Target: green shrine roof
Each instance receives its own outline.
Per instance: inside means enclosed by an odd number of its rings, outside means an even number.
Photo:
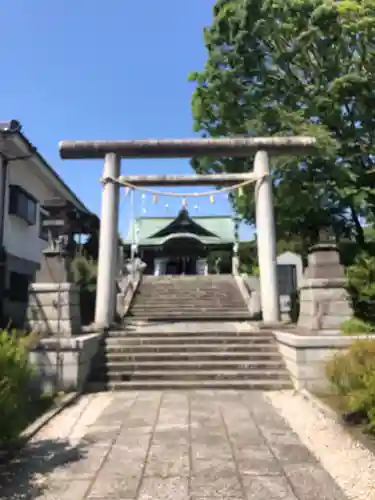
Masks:
[[[134,231],[138,228],[138,245],[161,245],[172,238],[183,237],[193,237],[197,238],[204,244],[234,243],[235,224],[232,216],[190,216],[187,211],[182,210],[176,217],[139,217],[134,220],[130,227],[124,242],[126,244],[131,244],[133,232],[133,224],[135,224]],[[181,224],[182,218],[184,220]]]

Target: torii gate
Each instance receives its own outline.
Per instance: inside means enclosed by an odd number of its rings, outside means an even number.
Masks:
[[[272,184],[272,180],[269,174],[269,153],[274,154],[312,151],[316,146],[316,138],[297,136],[293,137],[240,138],[224,139],[161,139],[110,141],[62,141],[59,145],[60,156],[64,159],[95,159],[104,158],[104,163],[99,250],[95,321],[98,326],[107,327],[114,321],[115,299],[116,260],[119,204],[119,188],[124,181],[136,186],[162,185],[166,186],[209,185],[230,185],[254,179],[256,192],[255,202],[256,206],[257,245],[260,274],[260,290],[263,319],[264,323],[273,323],[279,321],[280,316],[276,256],[276,242]],[[182,158],[203,156],[208,157],[242,157],[255,153],[253,172],[246,174],[179,175],[135,176],[120,176],[120,164],[122,158]]]

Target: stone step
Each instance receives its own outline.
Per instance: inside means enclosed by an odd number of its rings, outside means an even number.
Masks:
[[[174,301],[179,301],[188,298],[195,301],[210,301],[222,299],[240,302],[242,298],[235,290],[224,292],[220,290],[212,290],[202,293],[196,290],[164,290],[156,290],[147,294],[144,290],[137,293],[135,300],[167,300],[169,296]]]
[[[232,279],[228,280],[210,280],[188,279],[180,279],[176,280],[170,280],[152,281],[150,282],[142,280],[141,287],[147,289],[160,288],[164,287],[173,288],[198,288],[202,289],[217,288],[234,288],[238,289],[237,282]]]
[[[143,320],[149,323],[156,321],[174,322],[181,320],[199,321],[204,320],[208,321],[249,320],[251,316],[234,278],[230,275],[217,276],[213,275],[203,276],[180,277],[174,276],[152,277],[144,277],[139,290],[136,295],[126,319]]]
[[[143,280],[147,282],[154,282],[166,280],[184,280],[182,281],[193,280],[206,281],[213,280],[217,281],[218,280],[232,280],[234,276],[230,273],[224,273],[218,274],[214,274],[200,275],[181,275],[165,274],[158,276],[151,275],[147,275],[147,274],[143,276]]]
[[[155,288],[163,286],[178,287],[199,287],[206,288],[219,286],[224,287],[237,287],[237,283],[233,279],[223,279],[219,280],[215,279],[211,279],[201,280],[196,277],[190,278],[169,279],[163,280],[151,280],[153,281],[142,280],[141,286],[151,288],[155,287]]]
[[[161,311],[183,312],[190,314],[196,310],[205,311],[211,311],[214,313],[239,313],[248,312],[248,309],[246,305],[229,305],[226,303],[209,304],[198,302],[193,304],[182,302],[179,304],[166,303],[157,305],[146,302],[142,303],[136,303],[131,306],[131,311],[140,312],[146,311],[154,313]]]
[[[190,304],[183,303],[176,305],[170,303],[168,304],[155,305],[147,303],[135,304],[131,306],[131,311],[138,313],[146,311],[154,314],[155,313],[168,311],[191,314],[198,310],[205,312],[210,311],[213,313],[218,313],[222,314],[227,313],[240,313],[249,312],[248,308],[244,305],[229,306],[226,304],[206,304],[202,303]]]
[[[120,331],[127,332],[134,328],[140,328],[143,326],[147,331],[154,332],[164,330],[166,333],[172,330],[189,333],[195,330],[197,332],[203,335],[209,331],[217,333],[228,331],[233,333],[237,330],[241,330],[241,332],[251,333],[259,331],[256,321],[251,318],[239,319],[234,318],[224,322],[220,319],[214,319],[210,321],[192,320],[186,319],[176,320],[174,326],[169,322],[164,323],[161,320],[158,324],[150,325],[135,324],[135,320],[131,318],[125,317],[123,325],[112,327],[111,331]],[[264,328],[262,332],[269,332]]]
[[[215,339],[219,341],[223,341],[231,339],[235,342],[248,339],[249,341],[253,340],[256,342],[262,339],[269,340],[273,340],[273,336],[266,336],[254,334],[247,332],[233,332],[233,333],[225,331],[221,332],[207,332],[207,333],[183,331],[184,332],[172,331],[168,332],[167,330],[161,331],[154,331],[150,332],[150,328],[157,326],[155,324],[148,326],[147,332],[144,326],[138,326],[137,329],[117,332],[110,332],[103,340],[119,339],[120,341],[125,340],[130,340],[147,339],[154,340],[161,339],[162,343],[164,338],[179,342],[184,340],[193,341],[195,340],[199,342],[207,338]]]
[[[164,286],[149,288],[140,287],[137,292],[137,296],[142,297],[140,296],[154,297],[158,296],[165,297],[172,292],[177,296],[181,297],[187,294],[192,297],[203,298],[208,298],[217,296],[226,297],[234,296],[237,298],[243,297],[242,296],[237,287],[226,287],[221,285],[217,287],[185,287],[187,286],[172,287]]]
[[[238,289],[237,282],[232,280],[214,280],[202,281],[194,279],[190,280],[185,280],[181,279],[179,280],[168,280],[157,282],[146,282],[142,281],[141,286],[142,288],[150,290],[160,288],[187,288],[193,289],[193,288],[205,290],[215,288],[221,288],[225,289],[232,288]]]
[[[197,283],[193,281],[189,282],[180,281],[176,281],[171,283],[167,282],[156,284],[149,284],[149,285],[142,283],[139,289],[141,292],[146,291],[151,293],[154,290],[195,290],[204,293],[212,290],[223,291],[224,293],[229,290],[234,290],[238,291],[239,289],[236,283],[229,283],[223,282],[213,283]]]
[[[198,352],[202,353],[207,352],[212,353],[216,352],[224,354],[230,352],[234,353],[241,352],[245,353],[249,355],[260,352],[278,352],[278,348],[274,343],[256,344],[247,344],[231,343],[226,344],[222,343],[188,344],[183,344],[177,343],[173,344],[135,345],[130,346],[125,344],[120,343],[114,344],[110,343],[106,343],[105,348],[105,352],[128,352],[135,355],[139,353],[180,353],[194,353]]]
[[[221,311],[198,311],[200,310],[192,311],[181,311],[181,312],[171,309],[170,311],[164,310],[151,312],[143,311],[136,311],[133,313],[131,309],[127,317],[148,320],[152,319],[165,322],[189,319],[190,320],[199,321],[203,318],[214,321],[219,319],[224,321],[227,320],[249,320],[252,318],[248,310],[234,311],[222,309]]]
[[[245,380],[289,380],[289,374],[284,370],[243,369],[241,370],[201,370],[189,371],[181,370],[177,371],[157,370],[148,371],[142,370],[137,371],[127,370],[122,370],[114,371],[109,368],[106,374],[106,378],[111,381],[124,381],[128,380],[137,381],[142,381],[146,380],[150,381],[165,380],[175,381],[182,380],[203,380],[236,380],[240,379]]]
[[[199,275],[187,275],[165,274],[157,276],[145,274],[143,278],[145,281],[149,281],[170,280],[168,279],[175,280],[191,280],[193,279],[202,280],[216,279],[214,280],[225,279],[233,279],[233,275],[230,273],[222,273],[218,274],[213,274]]]
[[[174,302],[186,301],[187,298],[190,301],[198,302],[205,301],[211,302],[218,301],[226,301],[243,302],[242,297],[238,296],[234,290],[226,294],[223,294],[217,291],[211,291],[205,295],[201,295],[196,291],[191,291],[191,293],[187,293],[186,291],[177,292],[179,291],[169,291],[169,294],[162,290],[154,292],[156,293],[148,294],[140,293],[135,296],[134,300],[151,301],[160,301],[158,302],[167,301],[169,297]]]
[[[216,332],[214,333],[220,335],[224,332],[217,332],[209,326],[213,323],[224,324],[224,320],[221,318],[213,318],[202,316],[198,318],[180,318],[174,319],[169,317],[165,320],[161,319],[151,319],[149,320],[130,316],[126,316],[121,326],[115,326],[118,331],[126,332],[126,335],[133,333],[136,334],[150,332],[152,335],[162,331],[169,336],[169,331],[177,332],[177,328],[179,324],[183,324],[185,328],[184,333],[188,335],[193,335],[192,325],[200,324],[200,329],[196,329],[196,334],[203,335],[209,332]],[[230,323],[241,323],[246,322],[253,323],[253,318],[245,317],[243,318],[231,318],[227,321]],[[249,330],[244,331],[237,335],[249,334]]]
[[[188,277],[176,279],[167,279],[153,280],[149,281],[143,279],[141,285],[142,287],[149,288],[156,288],[164,286],[175,287],[199,287],[203,288],[218,287],[237,287],[237,283],[232,278],[222,279],[206,279],[202,280],[194,276],[190,278]]]
[[[160,380],[148,381],[150,380],[128,381],[113,381],[89,384],[88,389],[93,391],[106,389],[113,390],[194,390],[209,389],[238,390],[271,390],[292,389],[294,384],[289,380],[282,380],[276,379],[274,380],[208,380],[180,381]]]
[[[107,361],[105,365],[97,365],[98,370],[104,366],[112,371],[131,370],[142,370],[151,371],[155,370],[172,371],[172,372],[180,370],[188,371],[201,370],[224,370],[259,369],[273,370],[280,369],[285,369],[284,361],[282,359],[270,360],[264,359],[266,360],[255,361],[251,360],[243,361],[220,360],[208,361],[159,361],[156,365],[154,362],[146,361],[139,361],[135,362],[131,361]]]
[[[204,298],[196,299],[196,295],[187,304],[187,296],[182,293],[176,309],[176,296],[166,297],[161,287],[147,302],[142,294],[138,295],[133,305],[133,316],[127,317],[123,329],[110,331],[102,342],[101,349],[96,357],[92,367],[89,390],[161,390],[165,389],[188,390],[192,389],[265,390],[291,389],[293,385],[273,334],[269,329],[259,331],[259,325],[250,323],[250,316],[244,303],[238,299],[234,300],[230,295],[240,292],[233,286],[228,296],[222,295],[215,300]],[[173,282],[182,284],[186,281],[175,278]],[[227,306],[236,302],[242,306]],[[218,289],[210,293],[220,293]],[[159,298],[163,294],[162,302]]]
[[[221,286],[215,287],[208,287],[204,288],[200,287],[189,287],[183,286],[177,287],[171,287],[165,286],[149,288],[148,289],[141,286],[137,292],[137,296],[141,296],[154,297],[158,295],[164,297],[168,295],[172,292],[178,296],[181,297],[187,294],[191,295],[193,297],[203,298],[207,298],[215,296],[229,297],[234,294],[238,297],[242,297],[238,289],[234,287],[225,287]]]
[[[221,280],[217,281],[213,280],[209,281],[189,280],[183,280],[174,280],[155,282],[147,283],[149,282],[142,282],[140,286],[142,289],[149,290],[165,288],[170,289],[195,289],[199,290],[220,289],[234,289],[238,290],[238,286],[237,283],[231,280]]]
[[[139,325],[146,325],[151,326],[160,324],[161,322],[165,324],[173,324],[179,321],[182,322],[187,322],[189,321],[194,322],[198,321],[205,322],[210,322],[214,320],[223,321],[223,322],[227,319],[234,321],[252,320],[252,317],[245,313],[241,315],[237,314],[232,316],[228,315],[224,316],[218,314],[214,316],[214,315],[207,313],[201,313],[197,315],[180,315],[178,316],[170,314],[165,313],[165,315],[156,316],[150,315],[130,315],[126,316],[125,320],[128,321],[130,320]]]
[[[273,336],[257,335],[250,336],[249,334],[238,335],[229,335],[225,333],[222,335],[204,335],[200,334],[186,336],[186,332],[181,335],[166,335],[132,336],[109,336],[102,342],[105,342],[107,346],[129,346],[130,349],[133,346],[147,345],[152,346],[152,345],[177,344],[183,345],[218,344],[242,344],[246,345],[261,344],[273,344],[274,340]]]
[[[97,360],[120,361],[126,361],[136,363],[146,361],[154,363],[165,362],[178,362],[189,361],[197,363],[216,361],[241,361],[243,362],[269,360],[280,360],[281,356],[277,349],[273,351],[263,352],[211,352],[202,352],[198,351],[194,352],[144,352],[134,353],[128,350],[121,351],[115,350],[108,350],[98,355]]]
[[[185,311],[189,312],[197,309],[201,310],[222,311],[224,307],[226,310],[243,312],[248,310],[244,303],[240,304],[228,304],[227,302],[223,303],[209,303],[199,302],[201,301],[193,302],[184,302],[176,303],[170,302],[160,303],[154,302],[156,303],[144,302],[135,302],[131,307],[132,311],[146,310],[151,312],[168,309],[169,310]]]

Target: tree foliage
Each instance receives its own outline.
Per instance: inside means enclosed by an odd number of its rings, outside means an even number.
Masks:
[[[375,0],[218,0],[214,8],[212,25],[204,29],[204,40],[209,55],[203,71],[192,73],[189,78],[197,84],[192,99],[192,110],[196,131],[207,137],[234,136],[263,136],[299,134],[313,135],[318,138],[319,152],[314,156],[294,157],[290,156],[272,160],[276,215],[278,236],[285,239],[298,235],[306,246],[316,241],[319,227],[330,225],[338,235],[356,239],[359,245],[364,246],[365,236],[361,223],[363,216],[370,220],[375,212],[374,166],[375,104]],[[239,172],[252,170],[252,158],[223,158],[215,160],[203,158],[192,162],[196,172]],[[234,207],[250,223],[254,223],[254,194],[251,185],[242,197],[233,199]]]

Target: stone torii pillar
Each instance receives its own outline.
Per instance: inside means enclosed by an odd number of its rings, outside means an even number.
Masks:
[[[116,179],[120,176],[120,158],[114,153],[110,153],[105,156],[103,179],[100,231],[99,238],[99,247],[96,302],[95,313],[95,323],[102,326],[109,326],[112,322],[114,318],[116,294],[115,284],[117,268],[118,223],[119,201],[119,184],[111,180]]]
[[[250,138],[246,137],[229,139],[177,139],[114,141],[62,141],[59,146],[61,158],[74,159],[105,158],[103,181],[102,207],[99,252],[96,312],[95,321],[98,326],[109,327],[114,318],[114,304],[118,213],[119,183],[125,180],[137,186],[233,185],[253,178],[256,182],[256,219],[258,235],[258,251],[263,319],[266,324],[279,321],[279,299],[277,278],[275,225],[272,195],[272,181],[268,174],[268,153],[279,153],[314,150],[316,146],[316,140],[311,137],[270,137]],[[181,176],[147,176],[119,177],[120,169],[120,158],[188,158],[201,156],[210,157],[241,157],[255,153],[254,174],[224,174]]]
[[[276,243],[276,238],[273,197],[272,188],[272,180],[269,174],[269,160],[267,151],[259,151],[255,154],[254,165],[254,172],[257,176],[257,180],[255,186],[255,206],[256,218],[258,259],[260,272],[260,291],[262,314],[264,323],[272,324],[278,322],[280,318],[280,302],[278,286]]]

